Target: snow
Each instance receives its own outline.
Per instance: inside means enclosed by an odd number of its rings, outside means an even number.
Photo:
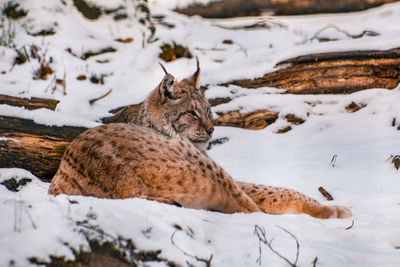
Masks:
[[[296,241],[278,227],[284,228],[295,235],[300,245],[298,266],[310,266],[317,256],[317,266],[398,266],[400,261],[400,175],[388,158],[400,153],[400,131],[396,130],[400,122],[400,87],[390,90],[374,88],[347,95],[284,95],[282,89],[271,88],[245,89],[235,86],[222,87],[218,84],[234,79],[255,78],[274,70],[277,62],[296,56],[312,53],[333,51],[387,49],[400,47],[400,3],[393,3],[359,13],[279,17],[257,17],[211,20],[180,15],[170,10],[186,1],[151,1],[151,13],[165,15],[165,21],[174,25],[171,29],[157,24],[156,42],[147,44],[142,48],[142,34],[147,31],[137,25],[134,7],[121,0],[95,2],[104,7],[125,6],[130,19],[115,22],[110,15],[103,15],[96,21],[86,20],[73,6],[71,1],[49,3],[27,0],[20,5],[29,11],[28,16],[17,21],[15,42],[17,49],[34,44],[42,48],[39,53],[48,59],[52,56],[55,73],[46,80],[32,80],[32,73],[40,66],[37,60],[11,67],[16,54],[13,48],[0,47],[0,94],[27,97],[45,97],[61,100],[56,111],[42,110],[29,111],[22,108],[0,105],[0,115],[28,118],[47,125],[68,125],[94,127],[113,108],[141,101],[161,81],[163,73],[158,64],[159,47],[165,42],[175,41],[187,47],[201,61],[201,85],[210,85],[205,97],[232,97],[231,102],[214,107],[213,113],[239,110],[246,112],[264,109],[280,112],[278,120],[266,129],[255,131],[226,127],[216,127],[214,138],[228,137],[229,141],[210,150],[209,155],[237,180],[295,189],[328,205],[342,205],[350,207],[353,214],[352,218],[321,220],[306,215],[226,214],[181,208],[140,199],[113,200],[76,196],[52,196],[47,194],[48,185],[23,169],[0,169],[0,181],[27,178],[33,180],[13,193],[0,184],[0,266],[27,266],[31,257],[50,261],[50,255],[74,259],[70,248],[87,250],[89,246],[84,234],[83,220],[93,227],[98,227],[114,238],[132,239],[139,250],[161,250],[160,256],[182,265],[205,266],[192,256],[207,259],[212,255],[211,266],[258,266],[259,240],[254,233],[255,225],[265,228],[268,240],[273,239],[272,247],[293,262],[296,255]],[[365,30],[377,32],[380,36],[350,39],[331,29],[323,32],[325,37],[338,38],[333,42],[308,41],[323,27],[332,24],[351,34],[358,34]],[[164,63],[168,71],[181,80],[195,71],[195,58]],[[261,265],[287,266],[286,262],[262,244]],[[294,114],[306,121],[300,125],[291,125],[293,129],[285,134],[276,134],[277,130],[287,127],[286,114]],[[111,46],[118,51],[95,56],[83,61],[78,57],[89,50],[93,51]],[[227,28],[253,24],[260,21],[270,23],[271,29],[233,30]],[[27,35],[56,22],[55,35],[40,37]],[[328,203],[317,190],[321,185],[336,199]],[[102,85],[89,82],[90,75],[107,74]],[[344,108],[353,102],[367,106],[352,114]],[[52,91],[54,78],[62,79],[66,78],[66,95],[59,85]],[[112,94],[92,105],[87,101],[102,95],[112,88]],[[119,43],[115,38],[135,38],[132,43]],[[84,81],[76,80],[77,75],[88,76]],[[225,39],[233,40],[233,45],[222,44]],[[334,167],[329,164],[335,154],[336,160]],[[69,47],[77,57],[66,51]],[[0,136],[0,142],[10,140]],[[149,266],[164,266],[161,262]]]

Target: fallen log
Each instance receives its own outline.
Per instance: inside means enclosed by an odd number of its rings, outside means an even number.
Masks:
[[[396,0],[326,0],[322,1],[318,0],[299,0],[295,1],[285,0],[224,0],[207,3],[206,5],[197,3],[188,6],[184,8],[176,9],[177,12],[190,16],[197,15],[207,18],[225,18],[241,16],[254,16],[266,13],[273,15],[297,15],[304,14],[327,13],[334,13],[359,11],[378,6],[387,3],[396,2]]]
[[[64,127],[49,126],[38,124],[31,120],[5,116],[0,116],[0,168],[22,168],[28,170],[41,179],[45,181],[50,181],[57,169],[60,161],[67,145],[70,142],[78,135],[87,128],[82,127],[62,126]]]
[[[313,55],[302,56],[280,62],[277,66],[289,65],[271,73],[267,73],[262,77],[254,79],[247,79],[231,81],[221,85],[233,84],[246,88],[257,88],[266,86],[287,89],[286,93],[297,94],[347,94],[366,89],[375,88],[380,88],[393,89],[400,83],[400,49],[393,49],[386,51],[357,51],[311,54]]]

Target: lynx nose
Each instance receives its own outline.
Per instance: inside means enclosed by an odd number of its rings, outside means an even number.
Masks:
[[[211,136],[214,131],[214,127],[212,125],[210,128],[206,129],[207,134]]]

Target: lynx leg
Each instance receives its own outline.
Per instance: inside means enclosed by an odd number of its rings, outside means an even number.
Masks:
[[[289,189],[267,186],[250,184],[246,183],[238,182],[238,184],[247,195],[254,200],[264,212],[272,214],[277,214],[292,213],[296,214],[303,213],[307,214],[313,217],[325,219],[330,218],[343,218],[352,216],[349,208],[340,206],[331,206],[323,205],[311,198],[301,193]]]

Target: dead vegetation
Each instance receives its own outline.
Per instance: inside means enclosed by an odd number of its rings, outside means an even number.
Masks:
[[[286,120],[290,123],[295,125],[299,125],[304,123],[305,121],[303,119],[298,117],[294,114],[287,114],[285,117]]]
[[[51,266],[70,267],[75,266],[104,267],[113,266],[117,267],[140,266],[146,266],[146,263],[162,263],[168,267],[179,266],[178,264],[161,256],[161,250],[142,250],[137,247],[132,239],[121,237],[123,236],[114,236],[108,233],[95,224],[97,216],[91,208],[87,214],[85,220],[73,222],[77,227],[77,231],[85,237],[90,249],[77,249],[66,243],[63,244],[70,249],[75,258],[74,260],[70,260],[63,256],[59,256],[49,255],[50,260],[46,260],[35,257],[29,258],[30,263],[42,266]],[[80,204],[76,200],[71,200],[69,205]]]
[[[166,62],[174,61],[175,60],[182,57],[187,58],[192,58],[192,55],[188,49],[188,48],[174,42],[172,44],[164,43],[161,47],[161,51],[158,57],[162,59]]]
[[[102,13],[100,8],[92,3],[90,4],[83,0],[73,0],[73,2],[78,11],[85,17],[88,19],[93,20],[98,19]]]
[[[70,48],[67,48],[66,51],[67,52],[73,56],[77,58],[79,58],[85,61],[91,57],[92,57],[105,54],[108,53],[112,53],[117,51],[115,48],[111,47],[105,47],[94,51],[92,50],[88,50],[84,52],[79,55]]]
[[[4,185],[8,190],[15,192],[19,192],[21,188],[22,187],[26,185],[28,183],[32,181],[32,179],[28,178],[22,178],[17,180],[18,177],[12,177],[12,178],[5,180],[2,182],[0,184]]]
[[[20,9],[20,4],[16,2],[11,1],[7,1],[4,6],[2,10],[2,14],[6,16],[10,19],[16,20],[20,18],[25,17],[28,13],[29,12],[25,10],[21,8]]]
[[[390,156],[387,160],[388,162],[389,160],[392,165],[393,163],[393,165],[396,169],[397,171],[400,167],[400,155],[390,155]]]
[[[292,131],[292,127],[290,126],[286,126],[276,131],[277,134],[282,134],[290,131],[291,129]]]
[[[361,104],[363,103],[358,104],[352,101],[350,104],[345,107],[346,111],[353,113],[365,107],[367,105],[365,104]]]

